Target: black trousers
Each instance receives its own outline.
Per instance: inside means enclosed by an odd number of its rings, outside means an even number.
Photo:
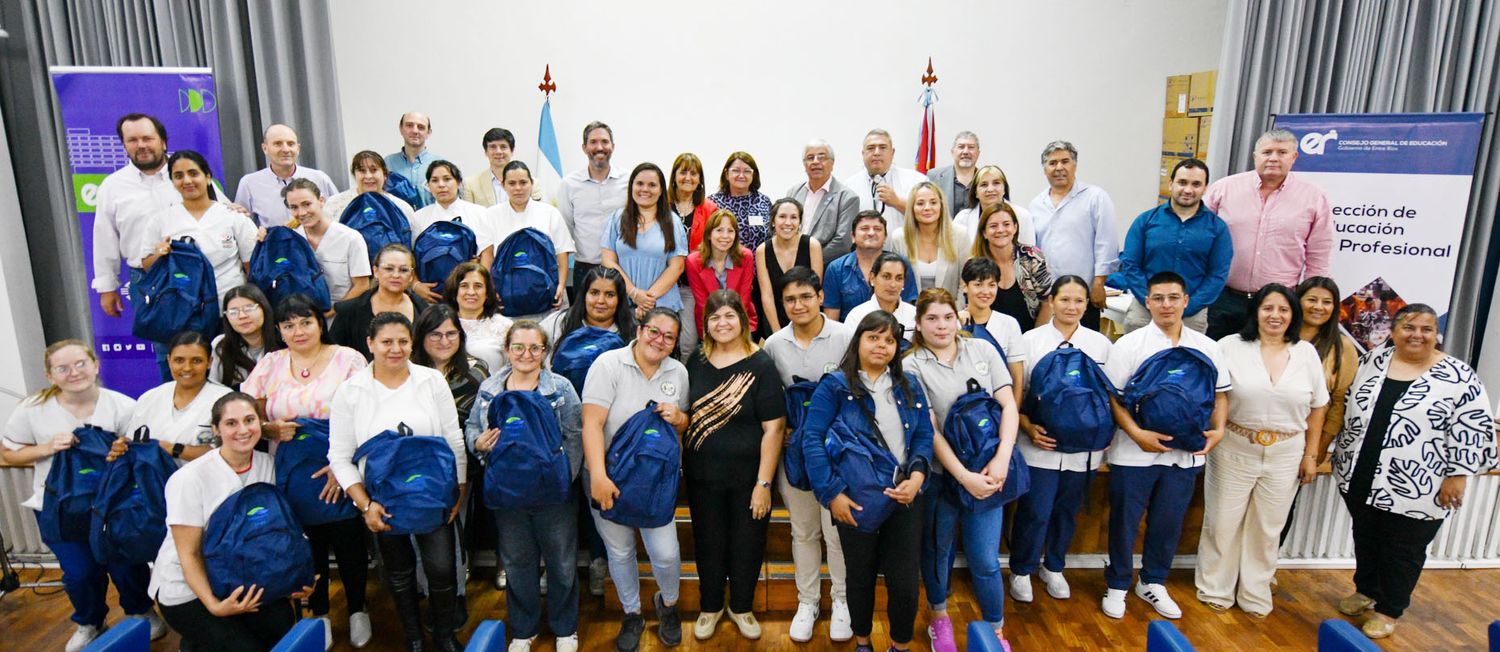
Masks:
[[[1101,313],[1101,309],[1089,303],[1086,308],[1085,312],[1079,322],[1086,327],[1096,331],[1100,329]],[[1031,325],[1025,324],[1021,324],[1022,331],[1027,331]]]
[[[1216,341],[1241,330],[1249,317],[1250,295],[1226,286],[1218,298],[1208,309],[1208,321],[1206,334]]]
[[[272,649],[297,621],[297,615],[290,600],[282,599],[263,602],[257,611],[223,618],[212,615],[202,602],[196,599],[181,605],[161,607],[161,613],[166,622],[196,649],[211,650],[215,652],[265,652]]]
[[[315,617],[326,616],[330,611],[329,596],[330,568],[329,561],[330,547],[337,561],[349,614],[366,611],[366,584],[368,573],[367,529],[362,519],[357,517],[340,521],[303,527],[311,546],[315,570],[319,576],[314,592],[309,598],[309,606]]]
[[[730,589],[729,610],[735,613],[752,612],[757,581],[763,564],[769,519],[754,519],[749,508],[754,485],[726,487],[717,486],[698,480],[688,479],[687,492],[700,586],[700,612],[717,612],[723,608],[726,578]]]
[[[871,634],[877,572],[884,575],[887,592],[888,629],[892,642],[907,643],[912,641],[920,588],[920,553],[922,514],[918,502],[911,506],[900,508],[874,533],[865,533],[842,523],[837,524],[846,566],[847,597],[853,633],[859,637],[867,637]]]
[[[1357,591],[1375,601],[1374,611],[1392,618],[1399,618],[1407,607],[1425,563],[1427,547],[1434,539],[1444,521],[1416,519],[1381,510],[1345,497],[1345,503],[1352,517],[1356,567],[1353,580]]]
[[[431,532],[415,536],[416,545],[414,550],[411,535],[378,534],[377,539],[385,570],[387,583],[408,641],[423,640],[416,574],[419,553],[428,586],[428,606],[434,637],[440,638],[463,628],[466,618],[457,591],[456,528],[454,524],[446,524]]]

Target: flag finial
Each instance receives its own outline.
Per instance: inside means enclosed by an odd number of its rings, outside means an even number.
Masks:
[[[542,83],[538,87],[544,94],[544,96],[550,97],[550,94],[557,90],[556,84],[552,82],[550,75],[550,64],[547,64],[544,73],[544,78]],[[929,64],[929,73],[930,71],[930,62]]]
[[[934,73],[934,71],[931,57],[929,57],[925,75],[921,79],[922,83],[930,88],[934,84],[938,81],[938,77]]]

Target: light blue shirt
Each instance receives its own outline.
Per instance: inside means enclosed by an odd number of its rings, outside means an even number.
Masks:
[[[1094,276],[1107,276],[1118,268],[1120,248],[1119,236],[1115,222],[1115,208],[1109,195],[1099,187],[1077,182],[1071,192],[1055,206],[1050,197],[1050,190],[1044,190],[1031,201],[1028,208],[1035,226],[1038,247],[1043,251],[1054,278],[1066,275],[1077,275],[1092,283]]]
[[[634,286],[643,289],[649,288],[666,269],[672,257],[687,257],[688,235],[681,221],[676,219],[671,220],[674,232],[674,247],[670,250],[666,249],[664,236],[659,225],[637,234],[635,248],[626,244],[620,233],[622,209],[614,211],[609,217],[600,244],[602,248],[615,252],[622,270]],[[656,306],[678,310],[682,308],[680,293],[674,288],[656,301]]]
[[[419,209],[433,202],[434,198],[426,188],[426,174],[428,166],[435,160],[444,160],[430,149],[426,149],[413,160],[409,160],[402,149],[385,157],[384,161],[390,174],[400,174],[408,179],[418,191],[419,203],[411,208]]]
[[[322,198],[326,200],[338,192],[329,176],[319,170],[298,165],[289,178],[281,179],[268,167],[246,175],[241,178],[236,190],[235,203],[244,207],[252,213],[254,221],[261,227],[283,226],[289,221],[290,215],[281,193],[291,180],[299,178],[310,180],[318,186]]]

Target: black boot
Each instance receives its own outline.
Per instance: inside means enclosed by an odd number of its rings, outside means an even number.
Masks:
[[[454,632],[434,632],[434,648],[439,652],[464,652],[464,647],[458,640]]]

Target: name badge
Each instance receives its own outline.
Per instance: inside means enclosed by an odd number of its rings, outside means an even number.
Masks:
[[[747,218],[747,221],[750,226],[765,226],[767,223],[767,216],[763,215],[752,215]]]
[[[978,374],[984,375],[989,373],[989,366],[987,362],[981,361],[975,364],[975,369]]]
[[[674,383],[670,382],[663,382],[660,387],[662,394],[668,397],[675,397],[677,389]]]
[[[829,363],[825,364],[824,369],[824,373],[832,373],[838,369],[837,363]]]

